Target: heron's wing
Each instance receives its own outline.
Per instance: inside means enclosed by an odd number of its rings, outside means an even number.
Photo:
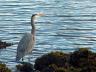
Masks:
[[[16,58],[21,59],[26,53],[26,48],[27,50],[29,43],[30,45],[30,41],[32,41],[32,34],[28,33],[25,33],[21,40],[20,41],[17,48],[17,54]]]

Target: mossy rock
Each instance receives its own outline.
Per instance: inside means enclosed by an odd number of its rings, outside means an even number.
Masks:
[[[65,67],[66,61],[66,57],[69,55],[62,52],[52,52],[47,54],[46,54],[36,59],[34,67],[35,69],[41,71],[45,68],[49,67],[49,65],[54,64],[59,67]]]
[[[22,62],[21,64],[17,65],[16,66],[17,70],[21,72],[34,72],[34,69],[32,64],[27,62]]]
[[[0,72],[11,72],[11,71],[8,67],[7,68],[5,64],[0,64]]]
[[[64,67],[59,67],[54,64],[50,65],[42,70],[41,72],[81,72],[81,69],[80,68],[76,68],[72,67],[71,66],[66,68]]]
[[[73,52],[70,56],[70,65],[76,68],[81,68],[81,72],[95,72],[96,70],[96,53],[93,52],[86,48],[81,48]]]
[[[88,59],[89,53],[90,53],[92,52],[85,48],[81,48],[78,50],[73,52],[70,56],[70,64],[75,67],[80,67],[89,65],[88,64]]]
[[[34,67],[35,69],[40,71],[41,72],[96,72],[96,53],[93,52],[86,48],[82,48],[78,49],[70,54],[66,54],[62,52],[52,52],[44,55],[36,59]]]

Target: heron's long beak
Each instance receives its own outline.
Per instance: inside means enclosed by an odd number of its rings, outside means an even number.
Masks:
[[[38,16],[44,16],[44,13],[37,13]]]

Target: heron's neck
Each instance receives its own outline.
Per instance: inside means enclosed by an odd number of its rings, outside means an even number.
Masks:
[[[34,18],[32,18],[31,21],[32,31],[31,29],[31,34],[35,35],[35,27],[34,23],[35,25]]]

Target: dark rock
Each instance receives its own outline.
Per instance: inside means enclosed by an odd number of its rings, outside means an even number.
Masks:
[[[11,71],[8,67],[7,68],[5,64],[0,63],[0,72],[11,72]]]
[[[10,43],[4,42],[0,40],[0,49],[6,48],[7,47],[12,45],[14,44]]]
[[[19,70],[21,72],[34,72],[33,65],[30,63],[26,62],[22,62],[22,63],[16,66],[17,70]]]
[[[96,72],[96,53],[95,53],[91,51],[87,48],[81,48],[75,51],[70,54],[66,54],[61,52],[52,52],[44,55],[36,59],[34,67],[35,69],[40,71],[41,72]]]
[[[48,67],[49,65],[54,64],[60,67],[65,67],[67,54],[60,52],[52,52],[47,54],[46,54],[41,57],[36,59],[34,67],[36,70],[42,71],[43,69]]]

